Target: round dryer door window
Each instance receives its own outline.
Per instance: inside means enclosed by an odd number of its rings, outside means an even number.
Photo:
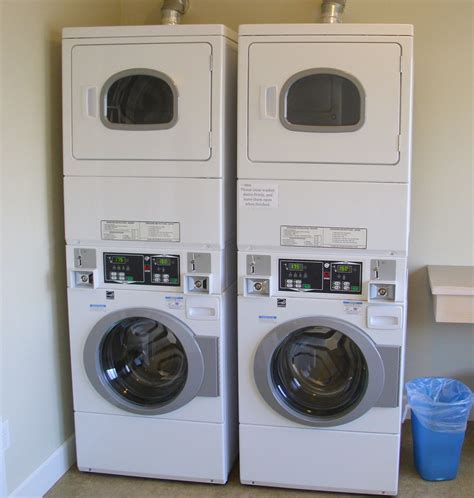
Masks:
[[[384,381],[384,367],[382,359],[375,344],[365,332],[351,324],[334,318],[320,317],[296,319],[281,325],[269,333],[259,345],[254,362],[254,373],[256,384],[267,403],[278,412],[287,418],[308,425],[328,427],[347,423],[359,417],[375,405],[382,392]]]
[[[107,401],[129,412],[152,415],[170,412],[186,404],[198,394],[204,377],[204,361],[202,353],[192,331],[182,322],[173,316],[161,311],[146,309],[131,309],[112,313],[98,322],[89,335],[84,348],[84,363],[88,377],[94,387]]]
[[[175,125],[177,120],[177,90],[169,77],[162,73],[147,69],[131,69],[113,75],[105,84],[101,94],[102,109],[101,114],[102,122],[106,127],[114,129],[139,130],[149,130],[168,129]]]

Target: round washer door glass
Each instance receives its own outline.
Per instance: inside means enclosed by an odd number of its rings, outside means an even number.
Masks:
[[[99,320],[91,331],[85,343],[83,353],[84,366],[89,380],[96,391],[108,402],[128,412],[149,415],[157,415],[170,412],[184,406],[197,396],[203,382],[205,368],[204,359],[200,346],[194,333],[187,325],[176,317],[164,311],[145,308],[131,308],[112,312]]]
[[[319,326],[311,326],[297,330],[289,335],[274,352],[271,362],[271,376],[278,396],[293,409],[302,414],[319,417],[332,417],[340,415],[352,409],[364,396],[368,382],[368,370],[366,361],[360,349],[352,339],[334,328]]]
[[[125,399],[137,404],[153,407],[168,403],[179,395],[183,389],[188,375],[188,364],[185,351],[180,341],[170,329],[158,321],[150,318],[136,316],[121,320],[112,327],[104,338],[99,351],[100,363],[104,377],[112,389]]]

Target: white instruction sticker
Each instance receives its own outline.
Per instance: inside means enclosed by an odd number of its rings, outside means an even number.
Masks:
[[[166,304],[168,308],[174,310],[183,309],[184,307],[184,298],[180,296],[165,296],[165,298]]]
[[[140,221],[108,220],[101,220],[101,232],[102,240],[140,241],[175,242],[180,242],[180,224],[177,222],[162,222]]]
[[[367,229],[363,228],[327,227],[299,226],[281,226],[280,235],[280,242],[282,246],[292,246],[311,247],[330,248],[367,249]]]
[[[278,184],[254,183],[240,183],[240,206],[248,208],[278,208]]]
[[[359,315],[362,313],[363,309],[363,302],[357,301],[343,301],[343,303],[344,313],[350,315]]]
[[[89,308],[92,312],[93,311],[105,312],[107,307],[105,304],[89,304]]]

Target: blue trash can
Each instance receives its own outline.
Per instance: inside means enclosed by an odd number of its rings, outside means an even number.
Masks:
[[[467,422],[473,399],[472,391],[460,381],[444,378],[418,378],[411,381],[406,384],[408,403],[412,411],[412,427],[414,458],[416,469],[422,478],[430,481],[454,479],[457,475]]]

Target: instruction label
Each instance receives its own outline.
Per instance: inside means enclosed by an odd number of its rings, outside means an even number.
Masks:
[[[329,248],[360,249],[367,249],[367,229],[363,228],[329,227],[297,226],[281,226],[280,231],[280,242],[282,246],[291,246]]]
[[[344,313],[350,315],[359,315],[362,313],[363,309],[363,302],[357,301],[343,301],[343,305]]]
[[[184,307],[184,298],[181,296],[165,296],[165,300],[166,304],[169,309],[174,310],[183,309]]]
[[[162,222],[140,221],[108,220],[101,220],[101,234],[102,240],[139,241],[168,242],[180,242],[180,223],[176,222]]]
[[[89,304],[89,309],[92,311],[105,312],[107,306],[104,304]]]
[[[250,183],[241,183],[239,195],[240,199],[240,206],[248,208],[278,208],[278,184]]]

